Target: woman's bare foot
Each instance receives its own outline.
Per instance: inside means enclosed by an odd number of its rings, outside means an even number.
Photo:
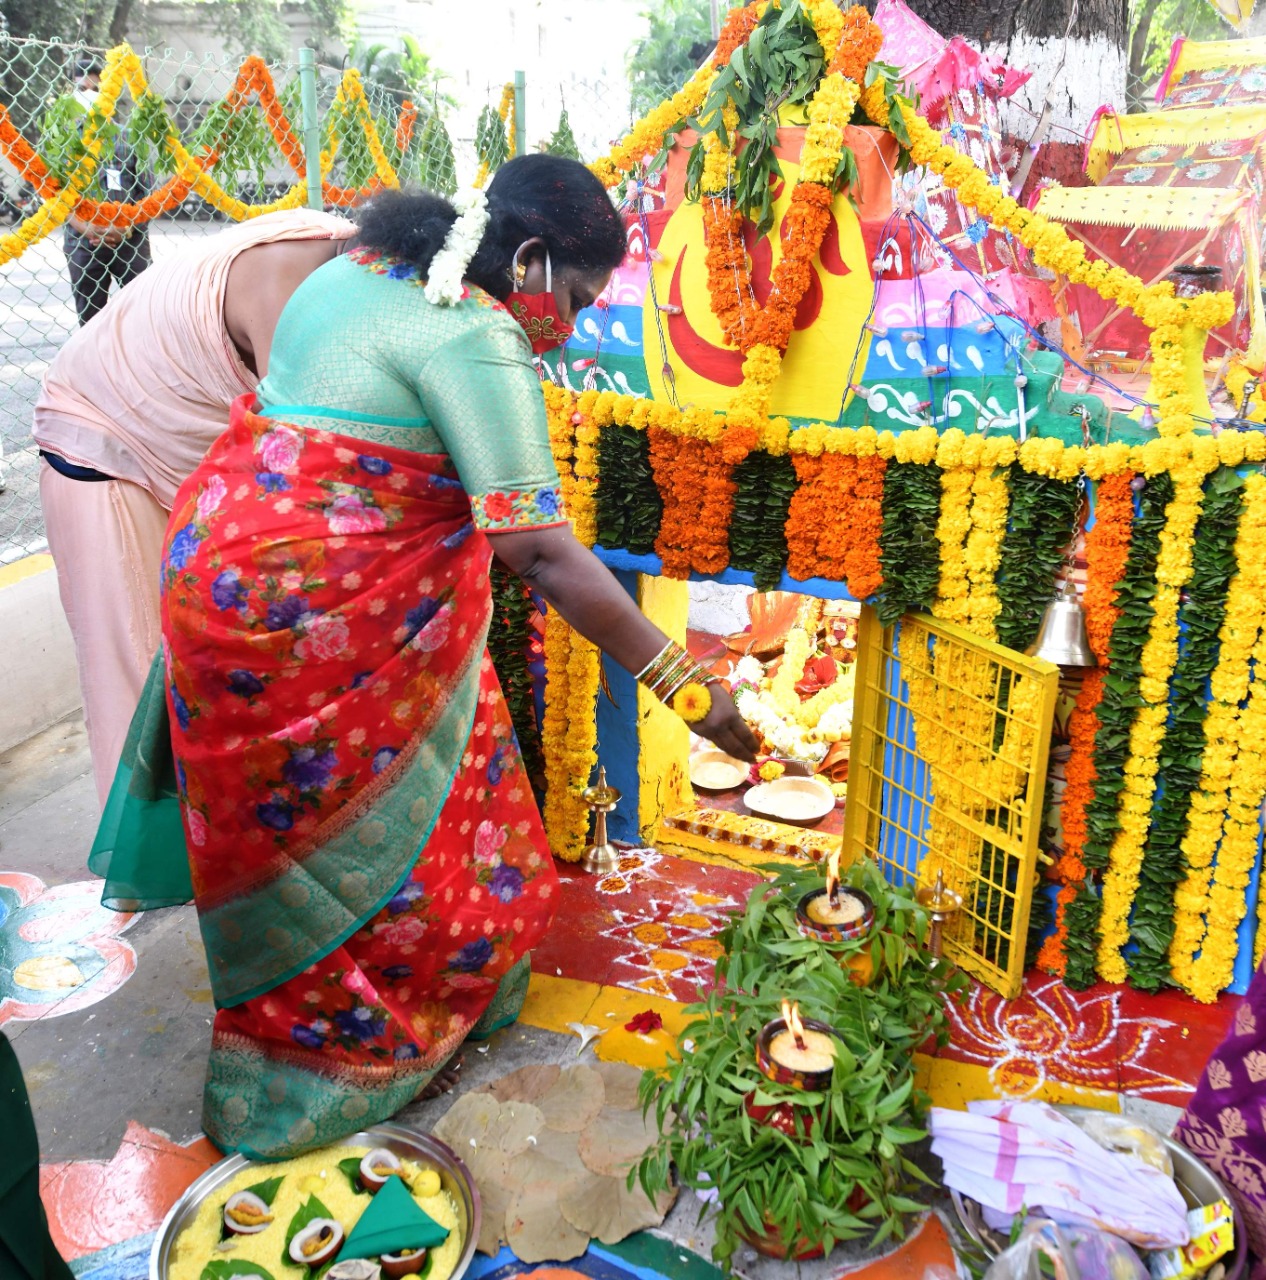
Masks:
[[[459,1082],[463,1059],[462,1051],[458,1050],[419,1095],[419,1100],[424,1101],[436,1098],[453,1090]]]

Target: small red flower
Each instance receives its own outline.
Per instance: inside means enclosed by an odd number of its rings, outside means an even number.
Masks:
[[[500,520],[507,519],[512,513],[513,507],[506,495],[495,491],[485,496],[483,500],[483,506],[486,517],[492,520]]]
[[[663,1022],[661,1015],[654,1010],[648,1009],[637,1014],[625,1027],[626,1031],[642,1034],[648,1034],[662,1028]]]

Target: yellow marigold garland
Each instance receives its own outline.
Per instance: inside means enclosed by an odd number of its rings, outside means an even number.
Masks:
[[[1198,340],[1199,333],[1224,325],[1234,313],[1233,294],[1225,292],[1188,299],[1175,299],[1171,282],[1148,285],[1123,269],[1101,261],[1087,262],[1085,245],[1070,238],[1060,224],[1026,208],[1001,192],[971,160],[953,147],[943,144],[939,133],[910,106],[902,104],[902,113],[911,141],[910,158],[939,174],[961,203],[1017,237],[1038,263],[1135,312],[1152,331],[1152,357],[1161,359],[1152,381],[1160,403],[1158,430],[1161,436],[1181,436],[1192,430],[1192,404],[1186,394],[1180,350],[1184,342]]]
[[[600,682],[600,656],[597,647],[571,628],[554,609],[547,616],[545,640],[546,692],[542,736],[546,782],[543,816],[551,850],[564,861],[577,861],[582,857],[588,834],[589,812],[581,797],[596,765],[596,703]],[[586,392],[584,413],[575,399],[561,387],[544,386],[551,447],[560,478],[563,509],[570,514],[580,511],[578,538],[589,533],[593,519],[593,492],[596,487],[596,417],[610,413],[610,399],[600,405],[600,395]]]
[[[1220,632],[1218,662],[1210,681],[1210,699],[1203,727],[1204,746],[1200,789],[1193,794],[1182,848],[1188,870],[1175,895],[1175,935],[1169,952],[1174,979],[1203,1003],[1213,1001],[1230,980],[1236,947],[1236,932],[1244,911],[1243,894],[1249,868],[1242,865],[1244,843],[1224,839],[1224,827],[1231,819],[1230,792],[1242,769],[1255,767],[1240,760],[1252,728],[1244,723],[1251,711],[1240,707],[1249,696],[1252,660],[1266,617],[1266,478],[1257,473],[1247,479],[1235,551],[1237,571],[1229,587],[1225,617]],[[1214,911],[1213,883],[1221,885],[1217,897],[1225,910]],[[1239,909],[1225,900],[1239,886]],[[1252,839],[1252,857],[1256,854],[1256,838]]]
[[[1121,951],[1129,939],[1128,915],[1138,887],[1168,712],[1168,687],[1178,655],[1178,614],[1182,590],[1191,578],[1194,533],[1202,507],[1204,478],[1217,466],[1217,448],[1212,438],[1191,438],[1191,449],[1174,448],[1168,469],[1176,485],[1160,538],[1152,621],[1142,653],[1139,693],[1143,703],[1134,720],[1120,803],[1119,830],[1113,844],[1103,882],[1097,969],[1102,977],[1109,982],[1124,982],[1127,970]]]
[[[1193,992],[1203,999],[1208,992],[1220,991],[1231,983],[1237,951],[1237,929],[1245,914],[1246,892],[1259,849],[1261,808],[1266,789],[1266,631],[1262,631],[1255,652],[1255,675],[1247,704],[1239,716],[1239,758],[1233,781],[1209,904],[1210,928],[1193,974]],[[1264,913],[1259,897],[1258,920]]]
[[[653,157],[662,149],[667,133],[680,122],[695,115],[705,100],[714,72],[709,64],[697,70],[683,89],[642,118],[624,139],[607,154],[592,163],[589,168],[608,188],[617,185],[623,176],[646,157]]]
[[[976,634],[990,640],[997,640],[996,622],[1000,608],[996,580],[1001,561],[1002,542],[1006,531],[1010,495],[1003,469],[980,466],[976,471],[972,484],[972,527],[964,550],[969,590],[967,609],[967,627]]]
[[[967,570],[966,541],[972,526],[970,506],[974,469],[963,466],[954,466],[942,470],[940,513],[935,533],[940,547],[940,576],[937,598],[932,607],[933,615],[939,619],[966,626],[969,614],[968,597],[970,587]]]

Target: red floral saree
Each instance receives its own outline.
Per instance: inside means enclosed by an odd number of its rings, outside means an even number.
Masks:
[[[553,913],[557,879],[485,643],[490,613],[488,538],[472,524],[471,503],[446,455],[423,455],[259,417],[238,401],[229,428],[177,495],[163,565],[163,672],[192,882],[217,1005],[204,1115],[206,1132],[224,1149],[273,1158],[323,1144],[390,1115],[412,1100],[484,1015],[503,981],[525,978],[523,957],[544,934]]]

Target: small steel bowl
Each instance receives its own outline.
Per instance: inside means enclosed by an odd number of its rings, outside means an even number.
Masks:
[[[476,1250],[481,1223],[481,1204],[479,1192],[466,1166],[448,1146],[432,1136],[394,1125],[381,1125],[352,1135],[338,1143],[331,1144],[332,1148],[361,1146],[387,1149],[403,1159],[425,1163],[436,1168],[440,1176],[442,1189],[448,1192],[456,1206],[465,1245],[450,1280],[460,1280],[470,1267]],[[179,1235],[192,1223],[204,1201],[221,1190],[246,1168],[256,1166],[264,1177],[277,1166],[272,1163],[251,1161],[240,1155],[233,1155],[212,1166],[190,1185],[165,1217],[155,1238],[150,1257],[149,1280],[168,1280],[170,1259]]]

